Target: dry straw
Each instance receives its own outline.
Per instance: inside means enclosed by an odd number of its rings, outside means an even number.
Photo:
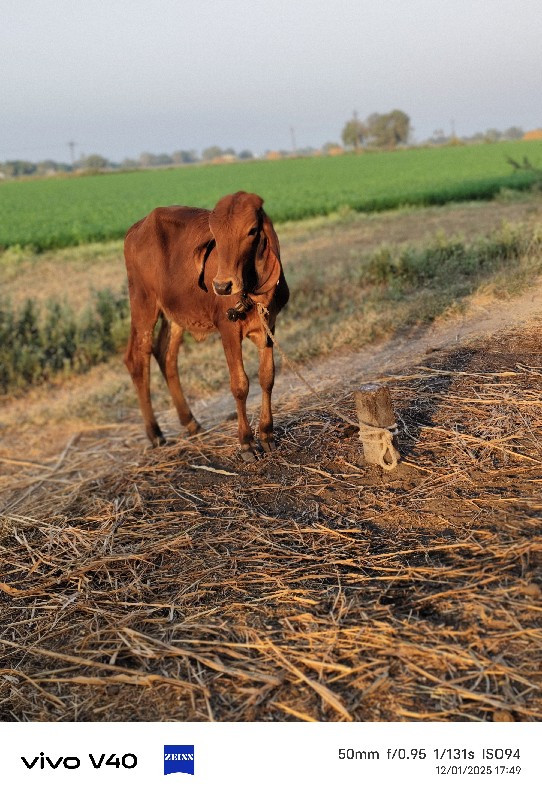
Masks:
[[[542,452],[540,331],[530,331],[444,354],[387,381],[400,419],[399,442],[405,459],[392,474],[364,464],[356,431],[334,413],[337,402],[344,416],[354,416],[351,390],[361,375],[317,403],[306,395],[291,396],[277,408],[279,450],[251,466],[237,459],[233,422],[158,451],[143,451],[139,424],[99,429],[71,439],[58,460],[39,466],[31,453],[9,465],[12,473],[2,478],[0,718],[4,720],[542,720],[542,557],[541,514]]]

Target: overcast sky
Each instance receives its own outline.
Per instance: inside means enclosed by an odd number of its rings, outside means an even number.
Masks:
[[[361,117],[399,107],[410,115],[416,140],[428,137],[436,128],[450,130],[452,118],[459,135],[518,125],[526,129],[542,126],[542,0],[200,0],[0,0],[0,160],[17,158],[69,160],[68,140],[77,141],[76,155],[96,152],[116,160],[146,151],[158,153],[216,145],[260,153],[268,149],[291,149],[291,125],[299,147],[339,140],[343,124],[355,109]]]

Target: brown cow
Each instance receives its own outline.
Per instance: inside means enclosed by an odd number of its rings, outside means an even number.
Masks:
[[[261,445],[266,452],[275,449],[271,403],[271,394],[274,381],[274,366],[272,342],[262,328],[255,303],[261,303],[268,311],[267,323],[273,332],[276,316],[288,301],[289,292],[280,261],[279,242],[271,221],[262,208],[263,200],[255,194],[238,192],[222,198],[211,212],[203,209],[180,206],[157,208],[129,229],[125,239],[125,253],[131,309],[131,331],[125,361],[137,391],[147,434],[153,446],[164,444],[165,440],[153,412],[150,395],[150,355],[155,355],[168,386],[181,422],[192,436],[201,429],[187,405],[179,380],[177,358],[184,331],[188,331],[199,341],[217,329],[221,337],[230,374],[231,390],[236,401],[241,455],[245,461],[254,461],[256,450],[246,411],[249,383],[242,361],[242,340],[247,336],[259,348],[259,378],[262,391],[262,402],[259,429]],[[162,324],[153,343],[153,331],[159,316]]]

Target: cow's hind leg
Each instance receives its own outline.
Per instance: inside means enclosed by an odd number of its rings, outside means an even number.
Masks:
[[[151,315],[150,313],[145,315],[138,314],[137,326],[132,316],[131,332],[125,356],[125,364],[131,375],[137,393],[147,435],[152,445],[156,446],[165,444],[165,439],[156,419],[152,406],[150,392],[150,361],[153,329],[157,318],[157,310]]]
[[[194,417],[187,403],[180,383],[178,371],[178,354],[183,336],[183,329],[174,322],[162,317],[160,328],[152,349],[167,384],[181,423],[186,427],[190,436],[199,432],[200,426]]]

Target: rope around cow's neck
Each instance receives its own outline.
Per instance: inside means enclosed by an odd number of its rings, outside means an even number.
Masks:
[[[394,469],[398,463],[392,443],[398,432],[396,425],[385,427],[373,426],[363,422],[352,419],[341,412],[333,402],[331,406],[336,415],[344,421],[360,430],[360,438],[373,438],[380,442],[380,466],[384,469],[389,471]],[[288,357],[276,339],[267,322],[269,311],[263,304],[257,302],[256,306],[263,332],[269,337],[279,352],[284,362],[305,385],[314,396],[322,403],[323,399],[319,392],[315,389]],[[391,459],[390,464],[385,460],[387,453]]]

